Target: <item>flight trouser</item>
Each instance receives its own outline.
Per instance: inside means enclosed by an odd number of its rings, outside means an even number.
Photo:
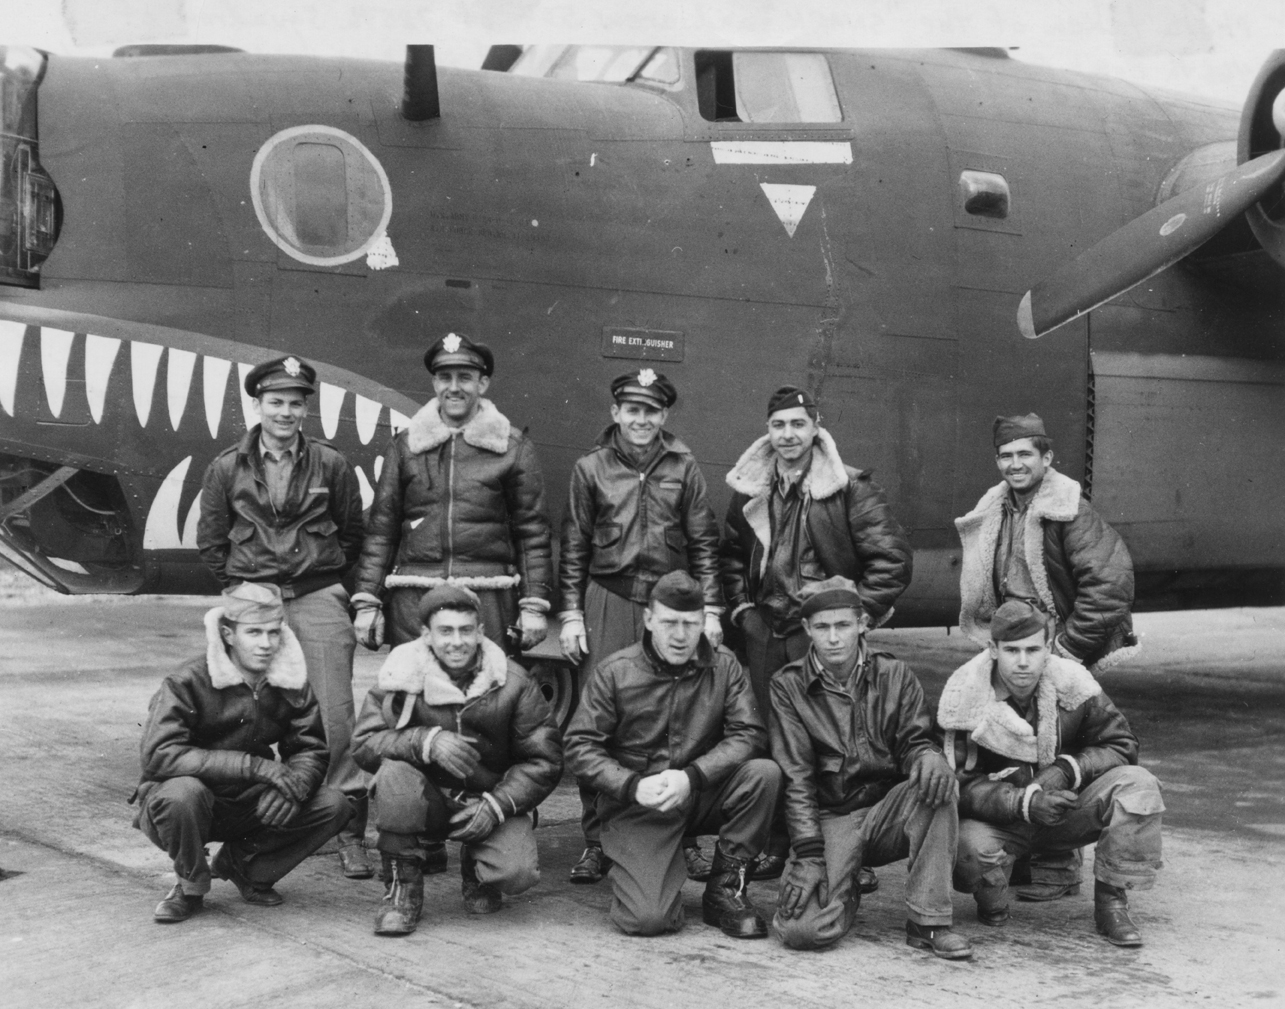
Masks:
[[[150,789],[141,801],[138,824],[144,834],[171,857],[179,883],[187,896],[209,893],[212,878],[204,846],[211,841],[222,841],[246,878],[259,887],[270,887],[342,829],[354,813],[345,795],[323,784],[289,824],[282,827],[265,827],[255,815],[261,788],[251,790],[252,798],[228,799],[215,795],[199,778],[185,776],[163,780]]]
[[[961,820],[954,884],[958,891],[975,894],[979,904],[989,911],[1008,906],[1008,879],[1015,859],[1028,853],[1068,852],[1096,840],[1094,878],[1109,885],[1139,891],[1151,888],[1161,862],[1161,824],[1164,805],[1158,780],[1145,768],[1129,765],[1111,769],[1085,787],[1061,823],[1050,826],[1020,822],[999,825],[971,819]]]
[[[461,807],[458,803],[451,802],[423,772],[408,762],[384,759],[373,777],[371,792],[375,809],[375,824],[378,831],[376,846],[382,852],[396,857],[424,859],[426,843],[444,841],[452,829],[449,817]],[[478,882],[495,885],[505,895],[521,894],[539,882],[538,855],[531,816],[509,816],[487,838],[464,845],[465,854],[473,859]]]
[[[720,846],[733,857],[749,860],[758,856],[765,845],[782,786],[782,771],[771,759],[753,759],[739,766],[723,784],[693,793],[683,807],[663,813],[636,803],[624,804],[604,794],[598,797],[603,852],[614,862],[608,873],[613,889],[610,918],[624,933],[650,936],[681,928],[685,919],[680,890],[688,875],[681,844],[685,835],[718,833]]]
[[[364,843],[368,813],[367,777],[352,758],[351,741],[355,717],[352,676],[356,640],[348,610],[349,595],[340,583],[284,600],[286,620],[298,639],[304,655],[309,683],[318,702],[329,751],[329,760],[325,784],[342,792],[353,805],[354,815],[338,838],[340,846]]]
[[[957,805],[952,801],[934,809],[921,799],[915,786],[901,781],[876,804],[840,816],[820,810],[829,886],[828,904],[821,908],[814,892],[798,917],[785,920],[778,911],[772,925],[786,946],[797,949],[817,949],[833,944],[850,930],[861,899],[855,875],[862,866],[877,866],[909,858],[905,896],[908,920],[924,926],[948,926],[952,923],[951,872],[954,863],[958,830]]]

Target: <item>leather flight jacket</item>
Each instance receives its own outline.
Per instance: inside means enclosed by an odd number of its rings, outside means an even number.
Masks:
[[[772,754],[785,776],[785,816],[792,845],[821,838],[820,810],[841,815],[876,804],[898,783],[906,779],[914,763],[929,751],[941,752],[932,734],[932,718],[921,687],[910,666],[887,653],[868,650],[857,673],[852,695],[823,681],[812,653],[783,667],[770,680],[771,713],[770,728]]]
[[[208,467],[203,482],[197,544],[201,557],[223,586],[242,581],[276,583],[289,598],[338,583],[356,560],[361,548],[363,533],[362,505],[358,480],[342,454],[328,443],[301,435],[283,506],[279,511],[271,502],[260,449],[260,426],[256,425],[233,447],[220,454]]]
[[[727,648],[712,649],[703,635],[696,654],[675,676],[651,652],[649,633],[644,640],[599,662],[584,685],[578,707],[566,735],[567,764],[584,787],[631,805],[639,779],[669,769],[686,771],[694,792],[722,785],[744,762],[767,755],[767,734],[759,714],[748,678],[733,654]]]
[[[658,578],[674,570],[685,570],[702,585],[706,607],[723,608],[718,565],[718,524],[708,501],[707,485],[691,450],[670,433],[660,431],[661,449],[641,472],[616,446],[618,425],[613,424],[600,436],[597,448],[577,461],[572,474],[568,501],[561,535],[560,564],[561,610],[583,611],[585,591],[590,578],[620,597],[644,604]]]

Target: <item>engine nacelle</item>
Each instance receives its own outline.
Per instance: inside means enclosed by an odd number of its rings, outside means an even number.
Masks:
[[[1256,157],[1285,147],[1285,50],[1275,50],[1261,68],[1253,83],[1243,108],[1237,143],[1237,163],[1242,164]],[[1245,217],[1257,240],[1278,265],[1285,266],[1285,186],[1277,185],[1271,191],[1268,197],[1250,207],[1245,213]]]

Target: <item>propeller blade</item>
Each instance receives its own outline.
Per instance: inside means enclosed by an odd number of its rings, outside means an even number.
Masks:
[[[1177,195],[1123,226],[1069,262],[1024,295],[1017,311],[1018,326],[1023,336],[1033,340],[1105,303],[1180,260],[1231,223],[1233,219],[1261,199],[1285,174],[1285,151],[1275,151],[1251,160],[1218,178]]]

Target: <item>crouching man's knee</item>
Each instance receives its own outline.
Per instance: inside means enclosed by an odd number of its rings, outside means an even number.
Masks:
[[[955,890],[965,893],[974,893],[982,886],[996,886],[1007,883],[1014,857],[1005,850],[1002,843],[988,826],[980,821],[965,819],[960,821],[957,854],[953,872],[953,885]]]
[[[667,911],[657,907],[644,908],[627,908],[620,900],[614,899],[610,913],[611,920],[625,934],[645,937],[656,936],[681,929],[684,923],[684,914],[681,904]]]
[[[496,886],[503,894],[511,896],[522,893],[536,885],[540,879],[537,845],[530,815],[510,818],[500,825],[484,841],[469,845],[469,852],[474,861],[479,882]]]
[[[425,790],[428,781],[422,771],[407,762],[384,759],[372,779],[370,794],[374,800],[375,825],[379,831],[397,834],[416,834],[425,830],[429,816],[430,806]]]

